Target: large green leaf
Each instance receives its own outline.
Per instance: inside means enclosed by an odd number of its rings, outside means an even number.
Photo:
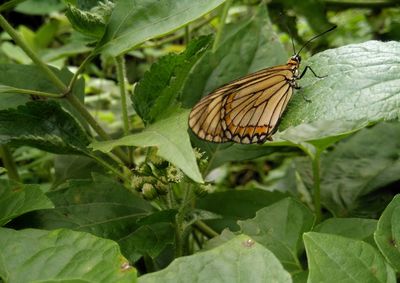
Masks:
[[[0,178],[0,226],[5,224],[12,219],[27,212],[36,210],[40,209],[53,208],[54,206],[51,202],[40,189],[40,185],[25,185],[17,183],[13,181],[1,180]]]
[[[308,123],[301,124],[294,127],[290,127],[283,131],[275,134],[273,142],[266,143],[263,145],[272,146],[278,145],[293,146],[306,146],[311,145],[321,152],[338,141],[360,130],[369,124],[360,120],[352,121],[335,121],[319,120]]]
[[[233,190],[222,192],[218,192],[206,195],[206,196],[197,200],[196,207],[200,209],[212,212],[222,217],[218,219],[208,220],[206,222],[217,231],[221,231],[228,227],[233,231],[237,231],[239,227],[237,223],[238,220],[243,220],[254,217],[257,211],[263,208],[279,201],[288,196],[289,195],[278,192],[270,192],[257,189],[251,190]],[[225,205],[221,205],[222,202]]]
[[[304,242],[306,247],[309,270],[309,277],[307,282],[324,282],[328,283],[345,282],[379,282],[392,283],[396,282],[395,272],[378,251],[370,245],[362,241],[339,236],[312,232],[304,234]]]
[[[291,278],[288,272],[284,270],[281,264],[270,251],[247,236],[241,235],[214,249],[193,255],[176,259],[170,266],[161,271],[145,275],[139,278],[139,282],[143,283],[158,282],[217,282],[221,283],[226,282],[232,283],[237,282],[283,282],[288,283],[292,282]]]
[[[36,227],[45,229],[68,228],[81,231],[89,232],[98,236],[114,240],[119,243],[123,253],[132,263],[144,255],[155,257],[167,246],[173,242],[174,234],[171,224],[174,220],[175,211],[154,212],[153,208],[147,201],[128,191],[120,184],[110,179],[95,174],[93,180],[71,180],[61,189],[52,191],[47,194],[55,205],[55,209],[40,211],[30,215],[30,223]]]
[[[40,91],[58,94],[59,90],[54,84],[37,66],[31,65],[7,64],[0,64],[0,85],[3,86],[3,90],[0,94],[0,110],[17,107],[17,106],[22,105],[29,101],[29,96],[12,92],[12,88],[16,88]],[[73,75],[71,72],[66,69],[60,70],[50,67],[57,77],[67,85],[71,79]],[[79,79],[74,87],[72,91],[73,95],[83,101],[84,93],[84,79]],[[66,101],[60,100],[63,107],[67,109],[77,117],[80,117],[74,108],[68,103]],[[7,86],[12,87],[9,92],[4,92]]]
[[[70,180],[64,188],[49,192],[47,195],[55,205],[55,209],[41,211],[36,213],[33,219],[37,219],[36,227],[46,229],[67,228],[94,233],[99,236],[117,240],[138,228],[137,221],[153,212],[153,209],[148,202],[130,192],[120,184],[108,178],[98,175],[94,175],[94,180]]]
[[[400,270],[400,250],[399,246],[400,238],[400,195],[397,195],[392,201],[386,208],[379,220],[378,225],[377,231],[375,233],[375,240],[379,248],[383,254],[391,264],[396,270],[398,273]]]
[[[50,152],[62,154],[88,154],[87,146],[91,140],[83,129],[71,115],[63,110],[56,102],[48,101],[41,101],[39,102],[30,102],[23,106],[20,106],[16,109],[0,110],[0,144],[27,145],[32,146]]]
[[[374,233],[377,228],[377,220],[373,219],[351,218],[329,218],[318,225],[314,229],[315,232],[338,235],[354,239],[362,240],[372,245],[375,245],[373,238]]]
[[[291,198],[287,198],[283,200],[257,211],[256,216],[252,219],[237,222],[241,228],[240,233],[248,235],[274,253],[288,271],[297,272],[302,271],[302,267],[300,263],[299,256],[304,250],[302,239],[303,233],[310,231],[313,225],[315,219],[311,211],[301,203]]]
[[[322,79],[315,78],[310,71],[299,83],[302,87],[289,104],[288,108],[281,122],[281,129],[300,124],[319,120],[338,121],[346,121],[375,122],[385,119],[395,119],[399,118],[398,106],[400,102],[400,86],[397,81],[400,70],[400,64],[394,58],[400,55],[400,42],[389,42],[369,41],[361,44],[354,44],[324,51],[310,58],[303,66],[310,65],[318,75],[328,75]],[[303,95],[313,102],[309,103],[304,100]]]
[[[98,51],[106,52],[114,56],[124,53],[145,41],[172,31],[198,18],[219,6],[225,0],[194,1],[186,0],[175,1],[173,0],[122,0],[117,2],[110,19],[106,27],[106,31],[100,43],[97,48]]]
[[[153,146],[158,148],[158,155],[181,169],[188,177],[197,182],[203,183],[203,180],[197,165],[195,155],[190,143],[187,131],[188,111],[178,111],[169,117],[155,123],[146,128],[140,133],[126,136],[117,140],[100,142],[96,142],[91,145],[94,150],[99,150],[105,152],[111,151],[114,147],[123,145],[126,146],[139,146],[146,147]]]
[[[55,178],[53,181],[52,186],[55,187],[71,179],[90,179],[93,173],[105,173],[105,168],[103,167],[93,159],[82,155],[57,155],[54,159],[54,171]]]
[[[359,209],[361,198],[366,195],[399,179],[400,161],[399,157],[400,147],[400,142],[398,138],[400,135],[400,123],[381,123],[373,127],[364,129],[336,145],[334,149],[321,157],[321,194],[324,205],[332,211],[337,216],[347,215],[351,212]],[[309,187],[312,187],[312,180],[309,178],[311,170],[309,163],[305,164],[302,161],[297,167]]]
[[[0,277],[6,282],[15,283],[38,282],[123,282],[129,283],[136,282],[136,271],[133,267],[129,266],[129,262],[120,254],[118,245],[110,240],[102,239],[86,233],[63,230],[48,231],[31,229],[17,231],[9,229],[0,228]]]
[[[134,262],[144,255],[147,255],[154,259],[168,246],[172,247],[175,242],[175,220],[176,210],[163,210],[165,211],[156,212],[148,216],[142,218],[136,223],[141,226],[133,232],[128,234],[118,241],[121,248],[127,256],[130,261]]]
[[[27,90],[33,90],[56,94],[60,94],[60,90],[57,87],[38,66],[31,65],[9,64],[0,64],[0,84],[1,88],[0,97],[0,110],[11,108],[15,108],[18,106],[23,105],[32,99],[28,95],[24,95],[13,91],[13,88],[17,88]],[[88,127],[87,121],[85,119],[66,99],[57,99],[58,103],[76,117],[84,127]],[[66,68],[59,70],[53,67],[49,66],[52,72],[67,86],[74,75]],[[71,91],[71,94],[78,98],[82,103],[84,100],[84,88],[85,86],[83,78],[79,78]],[[81,52],[75,43],[72,53]],[[63,51],[59,50],[65,55],[63,52],[68,52],[65,50]],[[80,42],[82,47],[83,42]]]
[[[26,0],[28,1],[23,1],[23,3],[21,3],[16,7],[16,11],[27,14],[34,15],[45,15],[53,12],[57,12],[65,8],[65,4],[60,0],[48,0],[44,1],[30,0]]]

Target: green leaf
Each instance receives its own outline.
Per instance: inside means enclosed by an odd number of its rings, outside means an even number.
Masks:
[[[177,212],[176,210],[165,210],[153,213],[138,220],[137,224],[141,226],[138,229],[119,240],[119,244],[121,248],[127,256],[130,262],[136,262],[142,255],[147,255],[154,259],[169,246],[172,247],[175,242],[175,216]]]
[[[50,152],[62,154],[88,154],[86,147],[90,141],[88,136],[81,127],[71,115],[63,110],[57,103],[51,101],[29,102],[24,106],[20,106],[16,109],[0,110],[0,144],[27,145],[32,146]]]
[[[86,35],[99,39],[103,36],[105,29],[106,24],[104,19],[99,14],[91,12],[81,10],[69,4],[67,7],[66,15],[74,29]]]
[[[117,146],[135,146],[148,147],[153,146],[158,148],[158,155],[163,158],[172,163],[179,168],[190,178],[196,182],[202,183],[203,181],[201,174],[198,168],[193,150],[190,144],[189,137],[187,131],[188,111],[182,111],[180,110],[169,117],[155,123],[144,129],[141,133],[129,135],[117,140],[91,143],[91,147],[95,150],[99,150],[103,152],[108,152]]]
[[[215,219],[206,221],[214,230],[221,231],[227,227],[229,227],[232,231],[236,231],[240,228],[237,224],[237,220],[243,220],[254,217],[257,211],[263,208],[279,201],[288,196],[287,195],[279,192],[269,192],[257,189],[251,190],[233,190],[222,192],[218,192],[206,195],[206,196],[197,200],[196,207],[200,209],[212,212],[221,216],[221,219]],[[222,202],[225,205],[221,205]]]
[[[57,155],[54,159],[54,170],[55,178],[52,184],[54,188],[70,179],[90,179],[93,173],[105,173],[105,168],[98,163],[93,159],[85,156],[79,155]]]
[[[115,240],[119,239],[138,228],[137,221],[145,216],[150,214],[153,210],[152,206],[146,201],[138,196],[133,194],[120,184],[113,180],[99,175],[94,175],[93,180],[70,180],[64,188],[46,193],[55,205],[55,209],[37,212],[35,219],[39,220],[36,227],[45,229],[68,228],[83,231],[90,232],[98,236],[105,237]]]
[[[358,209],[361,204],[361,197],[366,195],[399,179],[400,161],[400,143],[398,138],[400,135],[400,123],[382,123],[370,128],[368,128],[355,134],[346,140],[341,142],[330,152],[322,157],[321,164],[322,171],[321,182],[321,194],[324,205],[330,209],[336,215],[344,215],[348,214],[352,211]]]
[[[157,63],[153,64],[149,72],[146,72],[142,80],[138,83],[132,96],[133,105],[136,111],[143,120],[147,123],[159,120],[167,115],[172,110],[176,109],[178,101],[176,100],[186,80],[188,73],[210,44],[210,37],[201,37],[190,42],[185,51],[180,54],[170,54],[161,58]]]
[[[143,254],[138,254],[141,252],[147,252],[153,255],[170,242],[169,237],[163,238],[156,243],[156,239],[142,239],[143,231],[148,225],[149,229],[154,229],[153,225],[168,223],[168,218],[153,215],[153,207],[146,201],[129,191],[120,184],[108,178],[103,177],[95,174],[93,180],[71,180],[61,189],[49,192],[47,195],[54,203],[55,209],[36,212],[31,216],[30,221],[35,227],[45,229],[68,228],[81,231],[89,232],[97,236],[111,239],[120,242],[124,254],[131,260],[135,260]],[[165,227],[153,235],[156,237],[159,233],[165,236]],[[158,246],[150,249],[151,243]],[[145,216],[154,216],[149,219]],[[142,230],[136,231],[143,226]],[[169,215],[168,211],[163,213]]]
[[[292,282],[290,275],[285,271],[280,263],[270,251],[247,236],[241,235],[214,249],[193,255],[177,259],[165,269],[161,271],[145,275],[139,278],[139,283],[162,282],[177,282],[177,278],[180,282],[227,282],[231,283],[238,282],[283,282],[287,283]]]
[[[379,282],[392,283],[396,282],[395,274],[393,269],[384,259],[378,251],[370,245],[362,241],[347,238],[339,236],[313,232],[309,232],[303,236],[306,249],[309,269],[309,275],[308,282],[361,282]]]
[[[207,154],[208,160],[207,168],[205,172],[205,175],[211,171],[211,170],[231,161],[236,161],[253,160],[257,158],[262,156],[266,156],[277,151],[272,147],[261,146],[257,144],[253,144],[249,145],[247,144],[225,143],[220,144],[202,141],[192,135],[193,137],[193,146],[199,148]],[[293,151],[293,148],[281,148],[281,152],[288,151]]]
[[[49,46],[55,39],[60,27],[60,21],[52,20],[42,25],[37,31],[34,38],[34,41],[36,49],[43,49]]]
[[[63,230],[46,231],[31,229],[17,231],[9,229],[0,228],[0,245],[2,248],[0,251],[0,277],[6,282],[20,283],[31,282],[128,282],[136,282],[136,271],[133,267],[129,266],[129,262],[120,254],[118,245],[114,242],[96,237],[86,233]]]
[[[319,120],[310,123],[306,123],[293,127],[288,128],[282,132],[279,132],[274,135],[274,140],[275,141],[263,144],[269,146],[273,145],[300,146],[307,143],[312,145],[320,151],[322,151],[342,139],[358,131],[368,125],[368,122],[358,121],[333,121]]]
[[[364,241],[372,245],[375,245],[373,238],[374,233],[377,228],[377,220],[373,219],[351,218],[329,218],[318,225],[314,229],[315,232],[338,235],[350,238]]]
[[[118,242],[121,248],[127,254],[130,261],[134,262],[144,255],[147,255],[154,259],[168,246],[173,246],[175,239],[175,226],[171,223],[156,223],[149,225],[144,225],[140,227],[135,231],[131,233],[123,239]]]
[[[291,198],[287,198],[257,211],[256,216],[252,219],[237,222],[241,228],[240,233],[248,235],[258,242],[266,247],[273,252],[287,270],[293,272],[299,272],[303,269],[300,263],[299,256],[304,250],[302,239],[303,233],[310,231],[315,220],[313,215],[310,210],[301,203]]]
[[[0,64],[0,84],[2,88],[6,87],[10,87],[33,90],[57,94],[59,90],[54,84],[37,66],[29,65],[7,64]],[[17,106],[22,105],[29,101],[29,96],[13,93],[11,88],[9,93],[5,92],[0,93],[0,110],[17,107]],[[50,67],[57,77],[67,85],[71,79],[73,75],[71,72],[66,69],[60,70]],[[83,101],[84,93],[84,80],[79,78],[71,93],[82,101]],[[77,117],[80,118],[76,110],[67,102],[61,100],[61,105],[72,113]]]
[[[2,226],[14,218],[27,212],[41,209],[52,208],[55,206],[52,203],[45,195],[40,189],[40,186],[36,185],[28,185],[20,184],[14,181],[2,180],[0,178],[0,226]]]
[[[377,231],[375,233],[375,240],[379,248],[385,257],[391,264],[395,269],[398,273],[400,270],[400,250],[399,246],[400,238],[400,219],[399,215],[400,211],[400,195],[395,196],[392,201],[389,205],[388,205],[379,219]]]
[[[32,65],[4,64],[0,64],[0,84],[3,87],[11,87],[29,90],[34,90],[56,94],[61,92],[60,91],[41,69],[36,66]],[[13,92],[10,88],[10,92],[0,93],[0,110],[17,107],[24,104],[30,100],[29,96]],[[81,115],[66,99],[57,99],[58,104],[59,103],[79,120],[84,127],[88,127],[86,120]],[[67,68],[60,70],[53,67],[49,66],[53,73],[66,85],[68,85],[73,75]],[[85,85],[82,77],[76,81],[76,83],[71,91],[71,94],[78,98],[82,103],[84,99],[84,89]]]
[[[18,12],[31,15],[44,15],[49,14],[53,12],[57,12],[65,8],[63,1],[59,0],[50,0],[42,1],[32,0],[28,0],[21,3],[14,9]]]
[[[223,0],[195,1],[185,0],[176,1],[172,0],[136,0],[134,1],[122,0],[117,2],[107,26],[106,31],[100,43],[97,48],[97,51],[106,52],[113,56],[116,56],[126,52],[147,40],[162,35],[179,28],[191,22],[214,9],[224,2]]]
[[[93,42],[93,38],[85,36],[82,34],[73,31],[69,39],[65,44],[61,46],[56,48],[48,49],[44,52],[41,53],[41,58],[46,62],[51,62],[61,58],[68,57],[74,55],[90,52],[92,49],[89,44]]]
[[[347,121],[376,122],[383,120],[395,119],[399,118],[398,106],[400,102],[400,86],[397,82],[400,65],[393,58],[400,54],[400,42],[389,42],[369,41],[361,44],[354,44],[328,50],[317,54],[304,63],[303,66],[310,65],[318,75],[328,75],[322,79],[315,78],[310,71],[299,83],[302,89],[297,92],[289,104],[286,113],[282,118],[280,128],[284,129],[288,127],[320,120],[337,121]],[[312,103],[308,103],[304,100],[303,96],[312,101]]]

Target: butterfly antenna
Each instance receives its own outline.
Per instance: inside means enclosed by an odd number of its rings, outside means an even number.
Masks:
[[[337,28],[337,26],[335,25],[333,26],[327,30],[323,32],[322,33],[315,36],[308,40],[301,48],[298,52],[297,54],[296,52],[297,55],[301,53],[300,52],[304,49],[303,48],[306,46],[312,41],[321,36]]]
[[[293,51],[294,53],[292,54],[296,54],[295,47],[293,39],[293,34],[292,34],[290,29],[288,25],[286,20],[283,21],[283,22],[288,32],[289,36],[290,35]],[[282,14],[284,13],[280,12],[281,15],[284,15]]]

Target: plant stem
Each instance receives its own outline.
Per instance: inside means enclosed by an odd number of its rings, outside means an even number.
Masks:
[[[82,72],[83,70],[86,66],[95,56],[92,52],[90,55],[86,57],[77,70],[74,74],[71,80],[68,85],[68,90],[72,91],[73,88],[79,76]]]
[[[16,88],[10,87],[8,87],[4,90],[6,91],[0,91],[0,93],[11,93],[9,92],[15,93],[29,95],[33,95],[42,97],[55,98],[60,98],[60,95],[58,94],[39,91],[27,89]]]
[[[215,52],[218,47],[220,43],[225,25],[226,18],[230,7],[232,3],[232,0],[227,0],[224,5],[220,18],[220,22],[218,30],[213,44],[212,51]]]
[[[16,30],[12,27],[2,15],[0,15],[0,25],[11,37],[15,42],[31,59],[48,77],[56,86],[61,92],[60,97],[61,97],[68,92],[68,88],[40,58],[36,54],[25,42],[18,34]]]
[[[206,224],[203,221],[199,220],[194,223],[195,227],[199,230],[205,235],[209,238],[212,238],[219,235],[219,234]]]
[[[20,182],[20,178],[18,173],[16,165],[13,158],[10,150],[8,146],[6,145],[1,145],[0,148],[0,155],[2,159],[4,167],[6,168],[7,172],[7,174],[10,180],[14,180],[15,181]]]
[[[184,42],[186,46],[189,43],[190,39],[190,33],[189,24],[187,24],[184,28]]]
[[[176,244],[175,251],[175,256],[178,257],[182,256],[183,252],[184,225],[184,217],[186,212],[186,208],[192,192],[191,186],[189,183],[188,185],[184,187],[183,197],[181,201],[181,203],[179,207],[178,212],[175,218],[175,246]]]
[[[117,56],[115,59],[116,63],[117,75],[118,82],[120,90],[121,102],[121,106],[123,122],[124,134],[128,136],[130,129],[129,120],[127,108],[127,102],[126,85],[125,87],[126,79],[125,81],[126,76],[125,61],[123,56]]]
[[[24,0],[12,0],[10,1],[9,1],[1,5],[0,6],[0,12],[10,9],[22,2],[26,1]]]
[[[311,158],[312,160],[313,181],[314,185],[314,190],[313,194],[314,198],[314,206],[316,217],[316,223],[320,222],[322,217],[321,212],[321,198],[320,193],[321,195],[320,188],[320,153],[317,149],[317,151],[313,157]]]
[[[92,155],[89,155],[100,164],[112,172],[126,182],[129,183],[130,181],[126,176],[116,169],[111,165],[99,157],[93,154]]]

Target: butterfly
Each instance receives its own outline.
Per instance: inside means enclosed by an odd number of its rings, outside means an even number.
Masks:
[[[306,66],[302,73],[299,72],[301,57],[299,54],[305,46],[318,37],[333,30],[337,27],[334,26],[324,32],[315,36],[306,42],[296,54],[294,49],[294,55],[290,57],[286,64],[267,68],[243,77],[228,83],[218,88],[200,100],[192,109],[189,116],[189,126],[194,134],[201,139],[212,142],[220,143],[225,142],[233,142],[245,144],[258,143],[263,143],[267,140],[272,140],[271,136],[276,132],[279,120],[283,113],[295,89],[300,89],[296,81],[303,77],[309,69],[315,76],[319,78],[310,66]]]

